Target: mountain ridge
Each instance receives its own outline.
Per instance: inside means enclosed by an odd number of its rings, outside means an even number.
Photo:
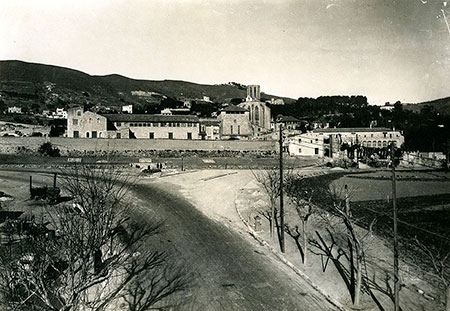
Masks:
[[[109,96],[116,97],[121,92],[130,95],[131,91],[149,91],[159,93],[172,98],[182,97],[193,98],[202,98],[202,96],[209,96],[213,101],[220,102],[226,102],[233,98],[245,98],[246,94],[245,88],[240,88],[235,84],[202,84],[188,81],[164,79],[165,80],[156,80],[136,79],[115,73],[104,75],[91,75],[79,70],[60,66],[28,62],[17,60],[4,60],[0,62],[0,82],[22,81],[32,83],[55,83],[56,85],[77,91],[83,91],[102,94],[104,96],[106,92]],[[262,98],[266,100],[272,98],[281,98],[288,102],[295,102],[295,99],[262,93]]]

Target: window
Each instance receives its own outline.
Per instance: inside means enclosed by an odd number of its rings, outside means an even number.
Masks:
[[[238,125],[238,134],[240,134],[240,125]]]
[[[98,137],[101,138],[102,138],[103,134],[102,136],[102,132],[98,132]]]
[[[231,125],[230,130],[231,130],[231,134],[233,134],[233,125]]]
[[[81,116],[81,111],[79,110],[77,110],[77,116]]]
[[[79,131],[74,131],[73,134],[74,139],[75,138],[79,138]]]
[[[149,132],[149,139],[154,139],[154,132]]]
[[[319,148],[315,148],[314,151],[315,149],[315,153],[316,155],[319,154]]]
[[[170,132],[168,134],[168,139],[173,139],[173,134],[174,133]]]
[[[383,147],[386,147],[387,146],[387,142],[385,141],[383,141]]]
[[[92,131],[92,138],[97,138],[97,131]]]
[[[78,125],[78,119],[73,119],[72,121],[73,125]]]
[[[116,122],[116,126],[120,127],[121,126],[121,122]]]
[[[121,139],[121,133],[116,133],[116,137],[117,139]]]
[[[382,142],[380,141],[378,141],[378,147],[381,147],[382,146]]]
[[[192,134],[193,133],[189,132],[187,134],[187,139],[190,140],[192,139]]]
[[[89,132],[86,132],[86,138],[89,138]]]

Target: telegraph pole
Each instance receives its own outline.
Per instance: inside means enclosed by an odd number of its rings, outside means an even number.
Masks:
[[[283,186],[283,140],[282,127],[282,123],[280,122],[279,144],[280,152],[280,156],[279,160],[280,162],[279,166],[280,170],[280,225],[281,229],[280,236],[280,248],[282,253],[286,252],[285,251],[284,230],[284,217]]]
[[[395,160],[395,142],[392,142],[391,147],[391,157],[392,179],[392,189],[393,211],[393,220],[394,242],[394,310],[399,311],[399,292],[400,288],[399,277],[399,262],[398,243],[397,220],[397,214],[396,183]]]

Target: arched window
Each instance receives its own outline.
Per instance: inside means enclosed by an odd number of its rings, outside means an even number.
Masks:
[[[378,147],[382,147],[382,142],[380,141],[378,141]]]
[[[255,116],[254,119],[254,123],[258,125],[258,126],[260,125],[260,121],[259,117],[260,117],[259,111],[259,107],[257,106],[255,106],[254,109]]]
[[[265,110],[264,106],[261,106],[261,114],[262,120],[261,125],[264,129],[265,127]]]

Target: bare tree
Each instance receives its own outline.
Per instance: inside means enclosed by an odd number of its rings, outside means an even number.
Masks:
[[[280,175],[278,169],[270,169],[257,172],[253,171],[253,174],[256,180],[260,185],[268,198],[269,202],[269,210],[258,210],[259,213],[269,221],[270,231],[270,236],[273,237],[274,225],[276,221],[278,212],[276,205],[278,199],[280,195]]]
[[[344,226],[345,230],[340,230],[339,226],[333,225],[329,227],[346,234],[349,248],[349,258],[351,269],[351,276],[355,272],[354,298],[353,302],[355,306],[359,306],[360,302],[364,268],[366,242],[370,242],[368,238],[372,236],[373,227],[375,223],[375,218],[370,224],[368,230],[361,230],[357,224],[360,221],[351,215],[349,204],[349,199],[355,191],[350,189],[345,185],[335,183],[329,186],[329,195],[331,212],[341,220]]]
[[[450,251],[446,242],[445,247],[437,248],[432,248],[427,246],[416,238],[416,242],[420,249],[426,256],[431,264],[431,267],[434,273],[439,279],[445,287],[445,300],[446,310],[450,311],[450,271],[449,267],[450,255]]]
[[[260,171],[257,172],[253,171],[254,178],[260,185],[268,198],[269,202],[268,209],[260,208],[256,211],[260,214],[267,219],[268,219],[270,228],[270,234],[273,238],[274,227],[276,228],[278,240],[281,247],[281,237],[280,218],[279,211],[277,207],[277,201],[280,196],[280,171],[277,169],[268,169]],[[292,168],[288,168],[283,172],[283,177],[284,181],[288,180],[292,174]]]
[[[301,231],[300,233],[298,224],[293,227],[286,223],[285,229],[286,233],[295,241],[301,255],[303,264],[307,264],[308,252],[308,233],[309,229],[308,227],[309,221],[315,210],[312,201],[314,196],[318,191],[313,178],[306,178],[300,175],[295,176],[291,174],[286,183],[286,192],[289,199],[295,208],[298,217],[301,223]],[[302,245],[298,242],[302,237]]]
[[[0,279],[2,294],[8,299],[7,303],[11,310],[103,310],[114,305],[131,287],[141,275],[152,275],[157,282],[150,282],[144,290],[146,296],[153,297],[137,310],[146,310],[164,298],[184,288],[187,283],[187,274],[179,274],[185,271],[173,269],[175,273],[167,273],[173,267],[169,260],[169,254],[166,250],[149,249],[148,239],[160,232],[161,222],[155,221],[143,224],[133,220],[130,216],[129,192],[132,182],[129,176],[111,165],[99,167],[95,166],[77,165],[70,169],[64,168],[63,188],[73,199],[73,203],[61,204],[48,208],[48,216],[51,230],[43,230],[34,234],[24,233],[21,241],[8,251],[3,249],[0,256]],[[161,291],[162,280],[166,282]]]

